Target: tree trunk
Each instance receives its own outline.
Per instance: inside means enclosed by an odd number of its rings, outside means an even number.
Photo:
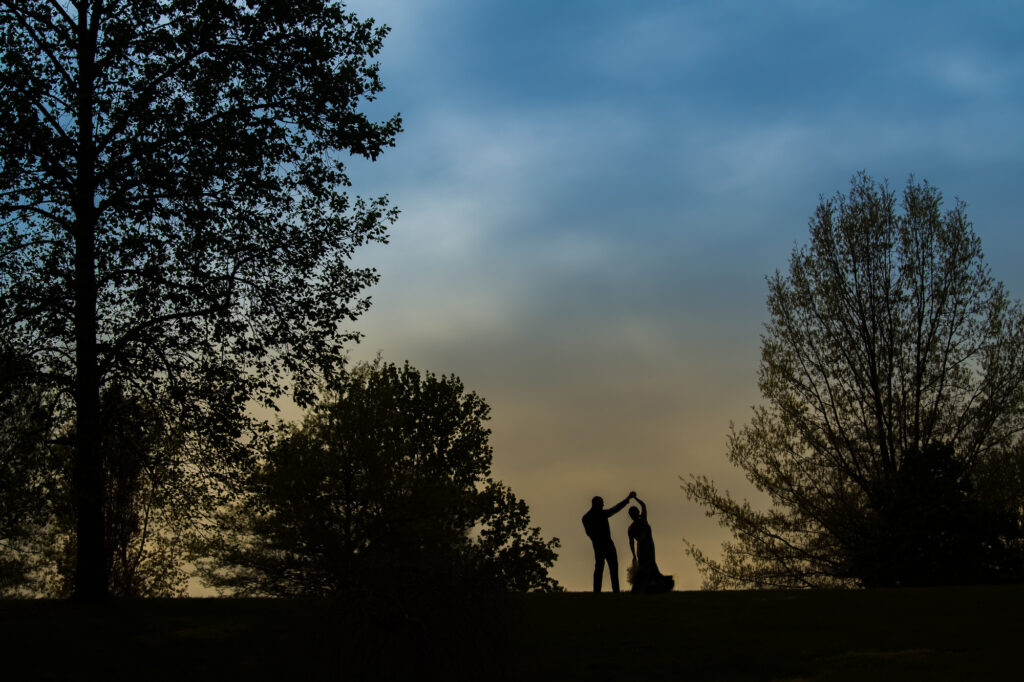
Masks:
[[[90,13],[84,6],[79,12],[78,51],[78,132],[77,171],[74,202],[75,278],[76,378],[75,384],[76,420],[74,464],[74,498],[76,518],[77,549],[74,597],[81,600],[102,600],[108,595],[104,513],[104,469],[99,444],[99,378],[97,344],[97,288],[95,266],[95,246],[98,217],[96,205],[96,148],[93,125],[96,42],[98,33],[98,9],[94,7]]]

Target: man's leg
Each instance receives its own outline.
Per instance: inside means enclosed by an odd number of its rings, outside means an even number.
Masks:
[[[609,542],[605,550],[605,555],[607,559],[609,570],[610,580],[612,591],[616,593],[620,591],[619,589],[618,570],[617,554],[613,543]]]
[[[593,544],[595,559],[595,567],[593,577],[593,591],[596,593],[601,591],[605,558],[603,553],[597,543]]]

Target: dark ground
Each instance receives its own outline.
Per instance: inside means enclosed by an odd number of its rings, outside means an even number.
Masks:
[[[561,594],[516,596],[505,603],[468,600],[444,612],[377,599],[372,605],[274,600],[169,600],[117,601],[97,606],[48,601],[0,601],[0,680],[329,680],[334,679],[685,680],[1024,680],[1024,586],[872,591],[677,593],[662,595]]]

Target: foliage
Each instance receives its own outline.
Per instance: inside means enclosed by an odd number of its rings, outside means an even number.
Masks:
[[[0,597],[30,594],[40,560],[40,549],[36,540],[53,512],[48,504],[52,482],[48,476],[48,451],[46,439],[51,423],[51,406],[47,397],[23,379],[33,372],[30,364],[5,347],[0,350],[0,487]]]
[[[73,427],[72,472],[80,596],[100,597],[108,584],[102,568],[111,564],[104,539],[105,458],[100,433],[100,396],[114,385],[161,412],[161,418],[204,446],[191,448],[192,466],[226,482],[249,464],[245,441],[258,426],[245,414],[250,400],[270,406],[288,390],[301,404],[311,400],[321,380],[338,372],[342,345],[354,336],[343,328],[369,305],[359,292],[377,279],[374,271],[349,265],[354,249],[369,241],[381,241],[396,214],[385,199],[350,199],[345,159],[348,154],[375,159],[401,130],[398,117],[376,124],[357,109],[383,89],[374,62],[387,29],[359,19],[330,0],[84,0],[65,4],[46,0],[2,0],[0,10],[0,268],[0,334],[36,371],[31,381],[54,401],[60,423]]]
[[[904,453],[901,465],[874,508],[866,510],[863,517],[851,520],[852,538],[845,550],[851,573],[866,585],[909,585],[968,584],[1015,581],[1023,574],[1019,502],[1024,489],[1016,485],[1017,501],[993,499],[978,491],[978,481],[1002,484],[981,471],[974,474],[950,446],[932,445],[923,451],[911,449]],[[1019,470],[1022,463],[1016,454],[1002,454],[1001,459]]]
[[[430,591],[454,584],[476,589],[485,583],[506,590],[553,590],[558,586],[546,573],[556,558],[557,538],[546,542],[530,524],[528,507],[504,485],[490,478],[489,406],[473,392],[466,393],[458,377],[421,373],[407,364],[400,367],[379,360],[353,368],[298,427],[286,427],[254,479],[251,497],[239,500],[221,524],[231,530],[214,538],[215,563],[206,571],[209,582],[241,594],[304,595],[345,594],[372,586],[391,591]]]
[[[106,485],[105,512],[109,584],[111,595],[137,597],[183,596],[187,579],[185,543],[200,521],[212,515],[215,505],[222,499],[215,487],[190,465],[193,459],[186,448],[196,445],[176,440],[174,426],[166,424],[157,410],[123,394],[118,386],[107,391],[102,399],[101,426]],[[2,487],[6,492],[2,500],[2,538],[0,562],[4,566],[2,595],[65,597],[73,590],[75,547],[75,521],[71,495],[71,436],[48,419],[42,398],[32,385],[21,385],[16,393],[17,401],[4,400],[5,415]],[[35,422],[25,423],[30,414]],[[7,391],[15,392],[7,381]]]
[[[193,435],[185,437],[174,423],[168,423],[161,408],[125,394],[123,387],[114,385],[101,398],[101,445],[105,454],[105,537],[107,545],[109,590],[114,597],[157,597],[184,596],[187,579],[187,542],[214,513],[216,507],[224,498],[216,483],[195,469],[193,448],[202,446]],[[71,452],[65,447],[58,450],[60,465],[56,473],[58,491],[49,542],[53,574],[43,590],[53,596],[68,596],[73,588],[75,544],[73,507],[69,504],[71,479]]]
[[[810,223],[810,244],[793,251],[788,272],[768,278],[770,320],[763,335],[759,387],[767,404],[755,408],[752,423],[730,434],[727,456],[772,503],[766,512],[719,491],[708,478],[691,476],[683,489],[734,534],[719,562],[690,547],[710,587],[870,586],[1001,581],[1024,578],[1021,518],[1021,431],[1024,426],[1024,313],[991,276],[961,201],[943,214],[941,193],[926,183],[907,182],[899,210],[895,193],[862,174],[854,177],[849,195],[822,199]]]

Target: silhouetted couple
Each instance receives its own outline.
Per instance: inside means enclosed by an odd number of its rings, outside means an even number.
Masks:
[[[601,592],[604,564],[608,564],[612,592],[619,592],[617,553],[611,535],[608,519],[622,509],[633,499],[641,506],[629,508],[629,513],[633,521],[629,527],[628,534],[633,561],[633,567],[629,574],[633,592],[662,592],[671,590],[674,585],[673,577],[660,574],[655,559],[655,550],[651,528],[647,520],[647,509],[645,503],[637,497],[636,492],[630,492],[626,499],[605,510],[603,498],[597,496],[593,497],[591,509],[582,517],[584,527],[593,544],[595,559],[593,582],[594,592]]]

